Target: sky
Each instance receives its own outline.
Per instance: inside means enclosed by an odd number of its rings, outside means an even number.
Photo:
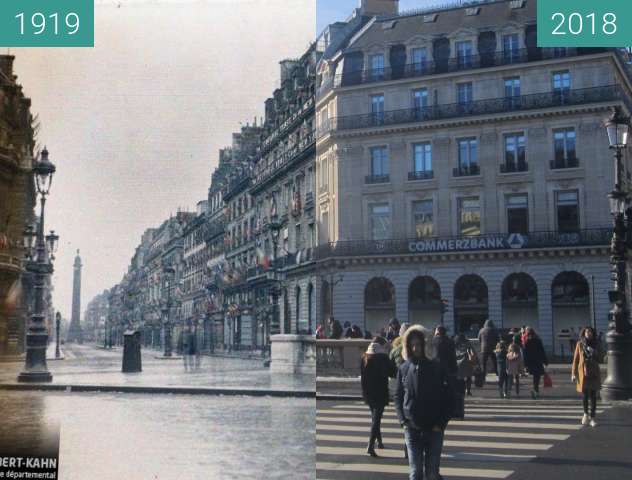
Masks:
[[[71,313],[73,261],[77,248],[83,261],[81,307],[82,315],[90,299],[121,280],[145,229],[158,226],[179,208],[193,210],[198,201],[205,199],[220,148],[230,145],[231,133],[264,114],[264,102],[279,85],[279,60],[299,57],[327,24],[347,19],[360,0],[95,0],[95,48],[10,49],[15,58],[15,70],[41,126],[37,138],[41,148],[46,145],[57,168],[46,210],[46,229],[54,229],[61,237],[55,263],[53,302],[66,319]],[[401,0],[400,10],[427,7],[430,0]]]

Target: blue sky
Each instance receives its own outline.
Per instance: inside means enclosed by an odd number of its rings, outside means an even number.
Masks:
[[[358,7],[360,0],[317,0],[317,34],[321,33],[325,26],[336,21],[343,21],[350,15],[354,8]],[[410,10],[412,9],[428,7],[439,2],[436,0],[400,0],[400,11]],[[441,3],[447,3],[445,1]]]

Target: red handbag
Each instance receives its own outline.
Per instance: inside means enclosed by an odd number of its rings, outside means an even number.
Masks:
[[[553,385],[552,379],[551,379],[550,375],[546,372],[545,371],[543,378],[543,384],[545,388],[551,388]]]

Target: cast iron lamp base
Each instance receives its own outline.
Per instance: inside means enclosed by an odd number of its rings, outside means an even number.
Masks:
[[[601,397],[607,401],[616,401],[632,399],[632,335],[630,332],[624,333],[618,333],[614,330],[611,330],[606,337],[608,349],[608,365],[607,367],[608,375],[602,386],[601,393]]]

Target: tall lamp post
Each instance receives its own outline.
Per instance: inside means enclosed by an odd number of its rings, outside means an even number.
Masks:
[[[47,277],[51,275],[53,271],[52,261],[59,237],[52,232],[45,239],[44,230],[44,216],[46,197],[49,193],[52,182],[52,178],[56,168],[48,159],[49,153],[45,147],[33,169],[37,191],[40,195],[41,210],[37,231],[33,232],[32,228],[27,228],[24,233],[24,241],[28,259],[26,269],[34,275],[34,307],[26,337],[26,357],[24,369],[18,376],[17,381],[22,382],[52,382],[52,374],[47,370],[46,358],[46,352],[48,340],[48,332],[45,324],[44,299],[44,288]]]
[[[277,271],[278,265],[277,258],[278,244],[280,231],[282,227],[282,223],[281,223],[275,210],[270,216],[268,227],[270,232],[273,245],[273,258],[271,268],[275,285],[272,288],[272,300],[273,304],[272,309],[272,316],[276,316],[277,319],[280,319],[279,297],[279,281],[277,277]],[[264,322],[271,322],[271,318],[267,315]],[[269,334],[263,339],[266,343],[266,347],[268,347],[267,343],[269,336]],[[270,325],[268,324],[265,330],[269,333],[270,332]]]
[[[56,316],[56,320],[55,324],[56,332],[56,341],[55,358],[58,359],[60,358],[60,333],[61,313],[57,311]]]
[[[622,153],[627,144],[629,131],[629,117],[623,116],[620,107],[615,107],[613,114],[606,124],[610,149],[614,150],[615,170],[615,183],[613,191],[609,195],[610,210],[613,216],[614,228],[611,244],[611,253],[610,262],[612,266],[614,285],[614,290],[609,292],[610,301],[614,304],[611,313],[612,320],[609,326],[609,331],[606,337],[608,356],[608,374],[602,388],[602,397],[606,400],[626,400],[632,398],[632,336],[630,332],[632,328],[629,321],[629,313],[626,295],[626,256],[627,250],[630,246],[629,233],[632,228],[630,221],[629,198],[622,185],[623,174]],[[628,213],[627,226],[625,220],[626,212]]]

